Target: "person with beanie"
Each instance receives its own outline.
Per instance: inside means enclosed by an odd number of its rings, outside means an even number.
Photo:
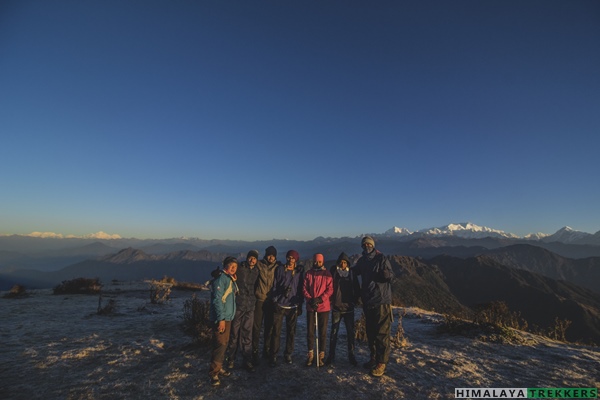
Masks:
[[[214,386],[220,385],[220,375],[228,377],[231,373],[222,368],[229,340],[231,328],[231,323],[236,313],[236,295],[238,291],[236,280],[236,274],[238,265],[236,257],[226,257],[223,263],[223,272],[215,278],[211,285],[211,297],[209,313],[209,318],[213,326],[213,331],[211,359],[209,369],[210,383]]]
[[[331,298],[332,321],[330,337],[329,354],[325,363],[328,365],[335,363],[335,357],[338,335],[340,324],[343,318],[346,331],[347,340],[348,358],[350,363],[355,366],[358,364],[354,354],[355,346],[355,332],[354,309],[360,297],[360,286],[358,278],[354,270],[350,269],[350,259],[343,251],[339,256],[335,265],[331,267],[330,271],[333,281],[333,294]]]
[[[306,365],[311,366],[315,355],[314,351],[315,343],[315,335],[317,333],[319,341],[317,359],[317,366],[323,366],[326,347],[326,337],[328,320],[330,309],[330,297],[333,293],[333,285],[331,273],[324,267],[324,256],[316,253],[313,257],[313,267],[305,273],[303,288],[303,292],[307,305],[307,343],[308,351]],[[315,332],[315,322],[318,322],[318,332]]]
[[[246,260],[241,263],[238,268],[236,273],[239,292],[236,297],[236,311],[235,316],[231,324],[231,333],[227,353],[227,368],[230,369],[234,368],[238,346],[241,350],[244,368],[251,372],[255,370],[252,360],[252,332],[254,320],[254,313],[256,301],[255,289],[259,274],[259,270],[256,266],[258,261],[258,251],[252,250],[247,253]]]
[[[259,276],[256,285],[255,292],[256,302],[254,316],[252,338],[252,361],[255,366],[259,363],[259,346],[261,331],[264,324],[263,345],[263,357],[267,360],[270,356],[270,347],[273,324],[273,318],[274,308],[272,298],[272,291],[275,272],[276,267],[282,264],[277,259],[277,251],[274,246],[270,246],[265,249],[265,253],[263,259],[258,261],[257,266],[259,272]]]
[[[272,299],[274,307],[273,330],[271,338],[271,360],[270,365],[274,368],[277,364],[277,355],[279,352],[282,327],[284,316],[286,321],[286,344],[284,352],[284,361],[290,365],[292,362],[292,356],[294,348],[294,342],[296,329],[297,319],[302,313],[303,295],[303,276],[304,268],[299,264],[300,258],[298,252],[294,250],[289,250],[286,255],[286,265],[281,265],[276,268],[272,293]]]
[[[390,338],[393,315],[391,307],[392,299],[392,287],[391,283],[394,276],[389,260],[380,252],[375,249],[375,243],[373,237],[366,236],[361,240],[362,254],[353,270],[362,277],[361,293],[365,318],[366,331],[370,353],[370,360],[364,364],[365,368],[369,369],[372,376],[380,377],[384,374],[389,358],[391,348]]]

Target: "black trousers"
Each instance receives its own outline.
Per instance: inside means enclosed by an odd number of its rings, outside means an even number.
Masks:
[[[276,305],[275,304],[275,309],[273,323],[273,329],[271,339],[271,357],[275,358],[279,352],[280,346],[280,341],[284,317],[285,317],[286,327],[286,344],[284,354],[284,356],[291,356],[293,352],[297,320],[297,309],[295,308],[290,309],[282,308]]]
[[[238,349],[240,348],[244,361],[250,361],[252,354],[252,335],[254,320],[254,310],[244,311],[236,310],[235,316],[231,324],[231,332],[227,351],[227,355],[230,360],[235,360]]]
[[[325,352],[326,348],[326,338],[327,328],[329,317],[329,311],[325,312],[320,312],[316,313],[317,314],[318,326],[319,330],[318,334],[319,344],[319,352]],[[311,311],[307,311],[307,347],[309,352],[315,349],[315,317],[315,312]]]
[[[366,331],[371,357],[375,358],[376,363],[388,364],[391,347],[390,339],[392,320],[392,312],[391,305],[378,305],[376,306],[364,307],[363,311],[365,315],[366,323]]]
[[[265,301],[257,300],[254,312],[254,318],[252,332],[252,352],[256,354],[259,350],[260,336],[264,322],[264,331],[263,352],[268,355],[272,352],[270,350],[273,325],[273,319],[274,307],[271,299],[267,298]]]
[[[340,324],[343,319],[347,336],[347,346],[349,355],[353,355],[355,348],[355,330],[354,311],[351,311],[342,313],[338,311],[332,311],[332,322],[330,338],[330,355],[335,356],[339,330]]]

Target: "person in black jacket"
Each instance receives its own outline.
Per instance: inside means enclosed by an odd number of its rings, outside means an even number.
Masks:
[[[236,313],[231,325],[231,331],[228,349],[227,350],[227,364],[229,369],[234,368],[237,351],[239,346],[242,352],[244,368],[253,373],[255,369],[252,360],[252,333],[256,300],[255,293],[255,288],[259,274],[257,266],[258,254],[257,250],[252,250],[247,253],[246,261],[242,262],[237,270],[237,284],[239,292],[236,297]]]
[[[348,354],[349,362],[356,367],[357,363],[354,352],[355,346],[355,340],[354,309],[360,297],[360,287],[358,278],[354,270],[350,270],[350,259],[343,251],[339,256],[335,265],[331,267],[330,272],[333,278],[333,294],[330,299],[331,303],[332,317],[332,321],[330,337],[330,348],[328,357],[325,363],[328,365],[334,363],[339,329],[342,318],[346,329]]]
[[[375,241],[369,236],[365,236],[360,244],[363,249],[362,255],[353,269],[362,277],[361,292],[363,304],[363,312],[365,316],[366,331],[370,352],[370,360],[364,364],[365,368],[369,369],[372,376],[380,377],[384,374],[389,358],[391,347],[390,339],[393,314],[391,309],[392,297],[392,291],[391,282],[394,276],[389,260],[375,248]]]

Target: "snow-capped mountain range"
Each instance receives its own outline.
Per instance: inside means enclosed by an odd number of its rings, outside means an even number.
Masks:
[[[539,233],[532,233],[521,237],[517,235],[500,230],[474,224],[470,222],[465,222],[461,223],[452,223],[444,226],[428,228],[419,230],[413,232],[406,228],[394,227],[382,233],[367,233],[372,236],[402,239],[408,240],[423,237],[456,237],[464,239],[480,239],[489,237],[503,239],[516,239],[547,242],[545,243],[558,242],[569,244],[591,244],[598,245],[600,242],[600,230],[594,234],[575,230],[567,226],[563,227],[553,234]],[[40,238],[59,239],[85,239],[112,240],[125,239],[117,234],[109,234],[101,231],[81,236],[67,235],[51,232],[34,232],[24,235],[14,235],[20,236]],[[195,238],[179,238],[182,240],[191,240]],[[5,234],[0,236],[11,236]]]
[[[521,238],[517,235],[500,230],[474,224],[469,222],[463,223],[454,223],[439,227],[423,229],[413,232],[405,228],[394,227],[381,234],[376,236],[397,237],[444,237],[451,236],[469,239],[478,239],[487,237],[513,239],[522,239],[535,241],[540,240],[544,242],[580,243],[585,242],[589,239],[600,236],[600,231],[594,234],[584,232],[575,230],[567,226],[563,227],[553,234],[539,233],[531,233]]]

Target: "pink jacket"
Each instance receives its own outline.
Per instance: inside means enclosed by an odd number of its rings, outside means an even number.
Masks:
[[[331,310],[330,301],[330,297],[333,293],[333,281],[331,273],[326,269],[315,269],[313,268],[305,272],[303,290],[306,301],[306,306],[307,312],[315,312],[315,310],[311,308],[309,304],[311,299],[318,297],[321,297],[323,302],[319,305],[316,311],[319,312],[328,312]]]

